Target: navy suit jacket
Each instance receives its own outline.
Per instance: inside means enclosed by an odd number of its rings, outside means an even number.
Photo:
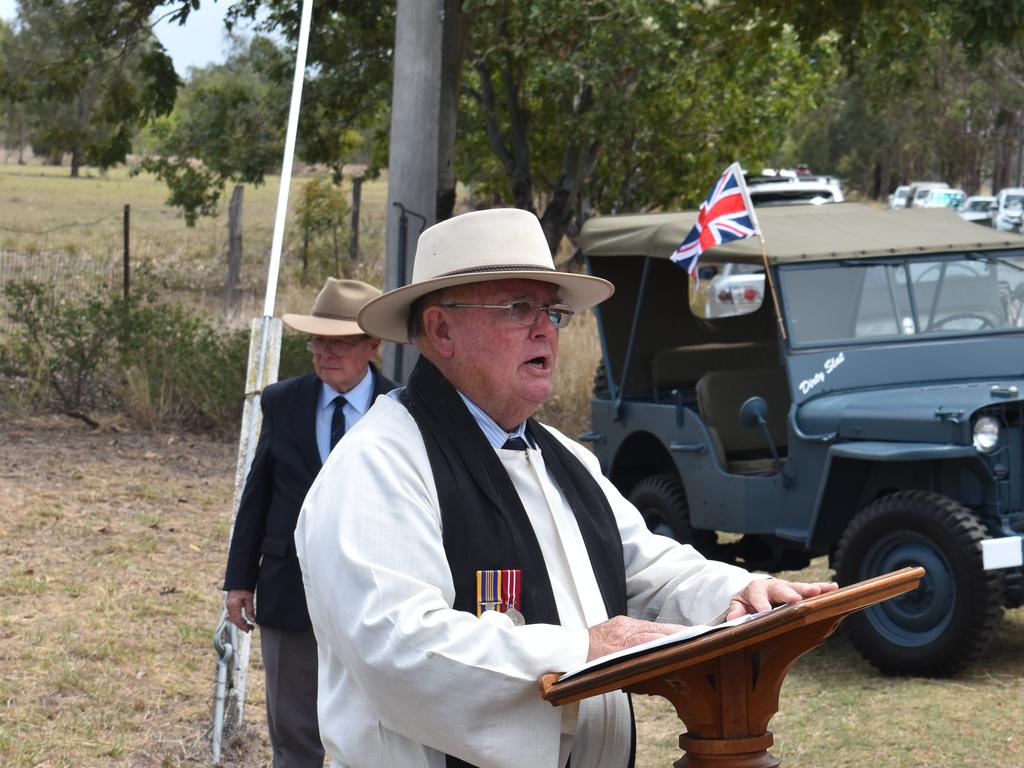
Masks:
[[[236,516],[229,552],[223,590],[246,590],[256,592],[256,622],[263,626],[301,632],[311,627],[293,537],[299,513],[306,494],[322,466],[316,440],[316,411],[321,383],[313,372],[274,383],[266,388],[261,396],[262,423],[261,432]],[[373,399],[396,387],[370,364],[374,380]]]

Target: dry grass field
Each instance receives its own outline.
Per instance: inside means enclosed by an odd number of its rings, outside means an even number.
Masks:
[[[131,429],[120,414],[100,415],[100,430],[63,417],[0,410],[0,766],[17,768],[209,766],[209,732],[215,661],[211,640],[224,598],[220,592],[230,521],[236,447],[232,439]],[[1008,612],[989,653],[966,673],[952,680],[885,679],[859,658],[841,632],[796,664],[782,692],[780,714],[772,721],[777,755],[788,768],[930,768],[934,766],[1024,767],[1024,608]],[[162,203],[165,192],[150,180],[115,172],[76,181],[61,178],[67,170],[0,166],[0,250],[50,247],[120,240],[120,206],[131,203],[140,241],[165,244],[148,255],[191,275],[220,275],[225,221],[205,222],[192,234]],[[563,333],[558,395],[547,405],[542,417],[573,435],[586,428],[585,404],[598,351],[591,318],[583,317]],[[678,756],[679,723],[665,701],[638,698],[639,768],[667,768]],[[247,725],[224,746],[227,766],[269,766],[269,750],[264,733],[262,672],[255,642],[248,686]],[[273,221],[274,181],[246,194],[246,241],[259,242],[259,229]],[[368,259],[382,247],[383,184],[364,187]],[[316,288],[296,281],[292,249],[277,311],[306,311]],[[259,277],[265,254],[250,253],[243,277],[251,288],[245,313],[257,314],[262,306]],[[61,223],[93,220],[115,214],[77,237],[42,230]],[[821,560],[796,576],[813,580],[829,576]],[[197,277],[193,300],[217,304]]]
[[[5,417],[0,422],[0,697],[0,765],[21,768],[87,768],[91,766],[205,766],[210,760],[208,738],[215,662],[211,639],[221,606],[220,586],[228,533],[235,448],[232,442],[197,436],[134,432],[111,425],[98,431],[62,417]],[[1019,666],[1024,654],[1024,608],[1009,612],[990,653],[968,673],[951,680],[881,678],[858,656],[841,633],[797,663],[782,691],[780,714],[773,720],[777,754],[788,768],[979,766],[1017,768],[1024,764],[1024,685]],[[637,698],[641,768],[667,768],[680,754],[676,742],[680,725],[665,701]],[[247,727],[224,747],[227,765],[269,766],[269,750],[263,732],[262,676],[255,642],[248,691]],[[825,577],[824,564],[817,560],[800,578]]]

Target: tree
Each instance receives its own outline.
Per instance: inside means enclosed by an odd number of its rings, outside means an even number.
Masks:
[[[169,57],[146,27],[133,27],[122,36],[119,30],[127,26],[116,4],[81,4],[59,0],[21,0],[16,31],[0,71],[0,92],[8,104],[24,104],[28,138],[37,152],[59,159],[65,152],[71,155],[71,176],[77,176],[81,164],[90,163],[104,168],[126,160],[136,128],[144,121],[171,110],[178,82]]]
[[[182,209],[188,224],[193,225],[199,215],[213,215],[227,181],[261,184],[265,174],[279,164],[283,148],[288,102],[269,74],[284,67],[285,54],[269,38],[256,36],[247,44],[238,46],[224,64],[194,70],[172,114],[156,122],[151,130],[157,151],[141,160],[139,169],[156,174],[172,191],[167,203]]]

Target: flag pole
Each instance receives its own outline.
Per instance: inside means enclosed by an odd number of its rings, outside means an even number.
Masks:
[[[766,280],[775,309],[779,331],[783,341],[787,340],[786,330],[783,322],[781,309],[767,255],[765,240],[757,218],[755,210],[751,202],[742,170],[739,166],[739,163],[735,163],[737,176],[745,204],[756,230],[760,246],[760,251],[765,272]]]

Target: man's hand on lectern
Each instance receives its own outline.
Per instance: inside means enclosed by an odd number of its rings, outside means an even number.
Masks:
[[[726,617],[727,621],[749,613],[757,613],[785,603],[795,603],[807,598],[837,590],[839,585],[834,582],[804,583],[771,578],[753,581],[731,599]]]
[[[657,623],[635,619],[620,615],[589,628],[589,643],[588,662],[600,657],[681,631],[685,628],[676,624]]]

